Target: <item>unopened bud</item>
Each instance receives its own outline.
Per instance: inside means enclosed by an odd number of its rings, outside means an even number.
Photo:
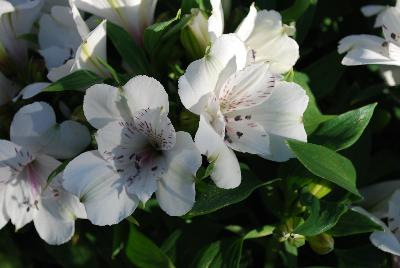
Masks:
[[[311,237],[307,237],[307,241],[308,241],[311,248],[314,252],[320,255],[325,255],[331,252],[334,248],[334,240],[332,236],[325,233],[315,236]]]
[[[206,15],[202,11],[198,9],[192,9],[191,19],[184,29],[182,29],[181,34],[181,41],[184,47],[189,54],[193,59],[197,59],[203,57],[205,53],[206,49],[210,42],[210,39],[208,31],[208,19]]]

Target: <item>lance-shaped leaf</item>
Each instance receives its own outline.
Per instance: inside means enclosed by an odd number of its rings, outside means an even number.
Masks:
[[[72,73],[62,78],[46,87],[42,92],[49,92],[72,91],[82,91],[86,89],[95,84],[102,82],[103,78],[100,77],[94,73],[90,71],[86,70],[79,70]]]

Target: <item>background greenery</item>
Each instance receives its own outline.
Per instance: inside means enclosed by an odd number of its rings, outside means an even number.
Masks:
[[[338,41],[349,34],[372,33],[381,34],[379,29],[373,29],[374,18],[363,18],[359,8],[366,4],[394,4],[389,1],[334,0],[258,0],[257,7],[264,9],[274,9],[282,12],[285,22],[296,20],[297,36],[301,55],[294,72],[287,75],[286,79],[299,83],[308,91],[312,100],[304,117],[311,144],[289,142],[297,158],[281,165],[254,156],[242,154],[238,155],[242,164],[243,180],[239,188],[232,190],[222,190],[215,187],[207,177],[206,165],[199,175],[197,202],[193,210],[182,218],[170,217],[161,211],[153,199],[143,208],[137,209],[132,216],[118,225],[110,227],[97,227],[84,220],[77,220],[75,237],[64,246],[49,246],[39,238],[32,224],[15,233],[11,223],[0,231],[0,267],[207,267],[309,267],[313,266],[344,267],[391,267],[392,258],[371,246],[368,239],[370,232],[380,228],[361,215],[347,209],[349,205],[359,200],[357,189],[375,182],[400,178],[400,143],[396,142],[400,133],[400,93],[398,88],[385,86],[376,66],[345,67],[340,64],[342,56],[337,54]],[[123,30],[112,24],[108,24],[109,50],[108,63],[116,75],[105,82],[121,85],[132,76],[141,73],[154,76],[162,82],[170,95],[172,119],[176,128],[195,132],[197,119],[183,109],[177,96],[177,80],[192,59],[186,56],[180,41],[180,31],[188,20],[184,14],[192,7],[199,7],[209,12],[209,2],[200,0],[159,0],[156,12],[157,24],[146,30],[144,48],[136,47]],[[83,92],[73,91],[103,80],[87,72],[78,72],[53,85],[44,93],[29,101],[45,100],[52,104],[63,119],[59,106],[60,100],[73,111],[72,118],[85,123],[82,113]],[[232,31],[247,13],[250,1],[232,1],[232,8],[225,31]],[[8,138],[9,123],[14,113],[28,101],[22,101],[1,108],[1,138]],[[43,80],[41,59],[32,52],[32,65],[36,71],[28,70],[25,83]],[[121,69],[121,54],[131,70],[127,73]],[[181,8],[183,13],[175,19],[176,11]]]

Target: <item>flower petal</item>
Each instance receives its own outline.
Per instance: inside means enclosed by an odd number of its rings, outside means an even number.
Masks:
[[[201,113],[201,109],[196,106],[205,95],[214,91],[221,75],[228,64],[231,63],[232,58],[236,58],[236,67],[241,70],[245,65],[247,57],[246,49],[242,41],[241,41],[234,35],[223,35],[214,42],[208,55],[201,59],[195,61],[190,64],[186,70],[184,75],[180,77],[178,93],[183,104],[186,108],[197,114]]]
[[[23,98],[21,99],[28,99],[33,97],[42,92],[43,89],[50,85],[50,83],[44,82],[37,82],[39,83],[34,83],[29,85],[22,89],[16,98],[17,99],[21,97]]]
[[[254,21],[254,10],[250,9],[249,17],[245,19],[244,24],[239,26],[238,31],[243,40],[249,48],[255,51],[255,63],[266,62],[270,63],[270,72],[281,74],[285,73],[291,69],[299,58],[299,48],[297,42],[293,39],[289,37],[290,31],[288,26],[282,24],[282,19],[280,14],[274,10],[268,11],[266,10],[258,11]],[[249,33],[252,25],[252,30],[250,34]]]
[[[44,149],[45,153],[54,157],[58,159],[67,159],[71,158],[75,156],[81,152],[90,144],[91,138],[89,131],[86,126],[74,121],[68,120],[60,124],[59,127],[53,129],[47,133],[48,141],[48,145]]]
[[[110,225],[118,223],[133,213],[138,204],[138,199],[134,196],[128,195],[125,189],[125,182],[116,171],[112,165],[104,160],[97,151],[90,151],[84,153],[77,157],[69,163],[64,172],[64,180],[63,185],[66,190],[78,197],[84,205],[86,210],[88,219],[95,225]]]
[[[245,109],[259,105],[264,102],[271,95],[275,85],[275,76],[270,73],[266,64],[252,64],[231,76],[224,84],[219,94],[219,99],[221,110],[224,114],[234,111]]]
[[[0,140],[0,186],[9,181],[15,177],[21,171],[23,167],[33,159],[33,155],[29,152],[18,145],[6,140]]]
[[[153,109],[139,110],[134,116],[135,126],[138,131],[144,135],[156,150],[169,150],[174,147],[176,140],[176,133],[174,128],[170,120],[165,113],[161,112],[161,108],[157,109]]]
[[[140,75],[133,78],[128,81],[123,87],[125,95],[127,99],[127,103],[132,113],[142,109],[149,109],[161,108],[164,113],[168,114],[169,108],[168,96],[163,86],[155,79],[144,75]]]
[[[48,141],[46,135],[47,132],[56,125],[56,121],[55,114],[51,106],[44,102],[35,102],[35,103],[27,105],[21,108],[14,116],[10,129],[10,137],[11,141],[22,146],[30,149],[33,151],[38,151],[48,144]]]
[[[227,147],[223,140],[223,138],[217,134],[203,115],[200,116],[199,128],[196,133],[195,140],[196,145],[202,154],[206,155],[210,163],[215,163],[215,166],[211,174],[212,179],[218,187],[226,189],[234,188],[240,185],[241,179],[241,173],[239,163],[233,151]]]
[[[254,3],[252,3],[250,7],[249,12],[247,15],[240,24],[236,30],[236,34],[238,35],[241,40],[247,40],[251,34],[255,26],[257,15],[257,10]]]
[[[156,196],[160,206],[169,216],[180,216],[185,214],[192,208],[195,201],[195,184],[194,180],[196,172],[201,165],[202,161],[201,155],[189,134],[185,132],[178,132],[176,145],[170,150],[165,152],[167,171],[159,181],[158,179]]]
[[[103,84],[97,84],[87,89],[84,99],[83,108],[84,113],[86,118],[91,125],[96,128],[99,129],[103,127],[110,122],[118,120],[122,120],[122,115],[129,113],[123,103],[123,99],[118,89],[118,88]]]
[[[298,84],[281,81],[276,83],[276,86],[270,97],[263,103],[247,110],[243,110],[243,113],[251,115],[251,118],[263,126],[267,133],[273,134],[281,137],[303,141],[307,141],[307,136],[304,128],[303,119],[303,115],[308,103],[308,97],[303,89]]]
[[[0,182],[0,229],[1,229],[8,223],[9,219],[9,217],[6,211],[5,204],[5,198],[6,186],[4,183]]]
[[[400,236],[400,205],[399,207],[400,201],[400,190],[396,190],[389,200],[388,219],[388,226],[389,228],[395,235],[398,239]]]
[[[389,57],[389,51],[387,42],[382,38],[376,36],[370,35],[351,35],[342,39],[339,43],[338,52],[341,53],[348,52],[342,60],[342,64],[351,66],[354,65],[378,64],[393,65],[400,65],[400,60]]]
[[[373,232],[370,236],[370,240],[372,244],[381,250],[395,255],[400,257],[400,244],[395,235],[390,232],[376,231],[378,232]]]
[[[35,227],[41,238],[51,245],[60,245],[70,240],[74,233],[75,229],[75,221],[76,217],[86,215],[83,205],[80,203],[78,198],[67,192],[62,187],[62,179],[61,174],[54,178],[43,193],[41,199],[38,204],[38,211],[33,220]]]
[[[210,38],[212,42],[214,41],[223,34],[224,28],[224,15],[221,0],[210,0],[210,1],[212,8],[212,13],[208,20],[208,30]]]
[[[106,21],[103,21],[90,33],[85,41],[78,47],[75,58],[74,63],[72,67],[71,72],[82,69],[88,70],[92,71],[102,77],[109,77],[109,73],[106,68],[102,65],[98,59],[99,58],[106,60],[107,58],[106,25]]]

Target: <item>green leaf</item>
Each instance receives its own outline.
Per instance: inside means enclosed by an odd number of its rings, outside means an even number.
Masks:
[[[181,10],[179,10],[176,16],[170,20],[162,22],[156,23],[146,28],[144,32],[144,45],[147,50],[149,54],[154,55],[155,52],[159,46],[161,42],[162,37],[171,25],[175,22],[180,19],[181,14]]]
[[[306,236],[315,236],[325,232],[333,227],[337,223],[339,219],[347,210],[347,206],[343,204],[339,203],[332,203],[323,201],[318,199],[311,195],[307,194],[303,203],[309,206],[310,214],[308,218],[302,224],[298,226],[294,229],[293,233],[300,234]]]
[[[318,126],[322,122],[331,117],[329,116],[323,115],[318,107],[314,96],[308,84],[309,83],[309,79],[307,75],[303,73],[298,72],[294,72],[293,77],[291,74],[291,79],[296,83],[300,85],[306,92],[309,98],[309,102],[306,110],[303,116],[305,130],[306,130],[307,134],[311,134]]]
[[[321,98],[324,97],[333,91],[344,73],[345,67],[341,63],[341,59],[343,56],[338,54],[337,50],[333,50],[333,51],[321,57],[306,68],[303,71],[309,75],[310,81],[310,86],[313,90],[314,93],[317,98]]]
[[[339,220],[337,224],[331,229],[327,232],[332,235],[337,237],[353,235],[357,234],[368,233],[382,230],[382,227],[378,224],[365,215],[364,215],[353,210],[348,210]]]
[[[148,238],[139,231],[135,225],[131,225],[130,228],[129,237],[126,248],[125,252],[129,260],[136,266],[142,268],[158,268],[160,267],[171,268],[175,267],[171,260],[168,257],[161,249]]]
[[[212,182],[206,183],[201,183],[197,184],[198,191],[195,204],[191,211],[186,216],[191,217],[207,214],[218,210],[228,206],[242,201],[248,197],[256,189],[261,187],[272,183],[277,180],[267,182],[261,181],[253,176],[249,171],[242,170],[242,181],[240,185],[236,188],[227,190],[219,188]]]
[[[292,21],[295,21],[300,18],[303,14],[309,7],[310,5],[315,3],[317,1],[315,0],[295,0],[294,4],[290,7],[287,9],[282,11],[281,13],[283,20],[284,23],[288,23]]]
[[[224,239],[220,241],[217,241],[209,245],[200,255],[200,257],[196,263],[195,267],[199,268],[220,267],[224,267],[228,268],[239,267],[242,251],[244,241],[250,239],[254,239],[272,235],[273,231],[276,227],[267,225],[250,231],[242,237],[236,239],[234,238]]]
[[[332,119],[322,122],[310,137],[310,142],[322,145],[334,150],[341,150],[349,147],[355,143],[361,136],[368,124],[373,114],[376,104],[374,103],[363,107],[340,115]]]
[[[118,74],[113,67],[106,62],[106,61],[99,57],[97,57],[97,59],[100,63],[102,65],[106,68],[113,78],[118,85],[119,86],[121,86],[121,80]]]
[[[149,74],[149,64],[144,51],[132,38],[124,29],[110,22],[107,22],[107,33],[113,44],[122,58],[132,69],[135,75],[142,74]]]
[[[79,70],[66,76],[51,84],[42,91],[45,92],[50,92],[73,91],[82,91],[86,89],[95,84],[102,82],[103,78],[100,77],[94,73],[90,71],[86,70]]]
[[[250,239],[254,239],[264,237],[273,234],[275,227],[270,225],[265,225],[260,228],[254,229],[248,232],[243,238],[245,240]]]
[[[318,145],[291,140],[287,143],[300,162],[312,173],[320,177],[330,181],[335,184],[360,197],[360,195],[356,187],[356,171],[351,161],[328,148]]]

